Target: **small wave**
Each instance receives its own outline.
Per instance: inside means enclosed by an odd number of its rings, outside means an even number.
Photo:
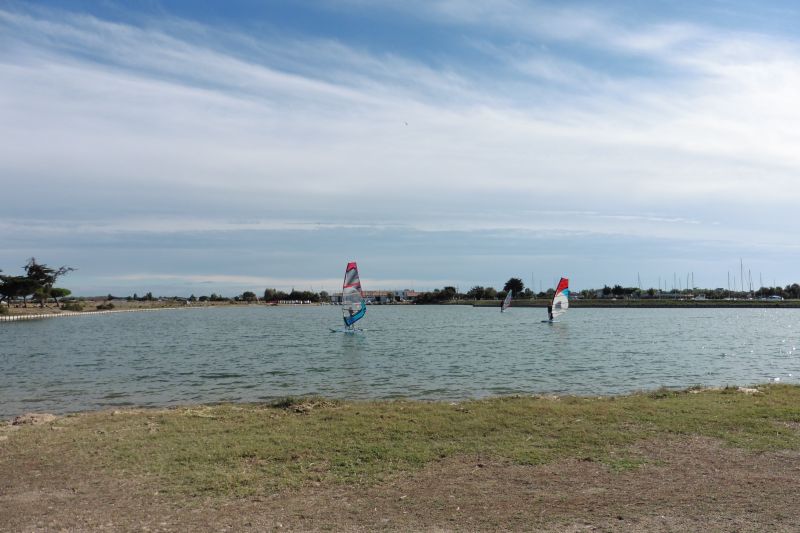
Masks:
[[[245,377],[244,375],[236,373],[230,373],[220,372],[218,373],[214,373],[200,374],[199,377],[206,379],[221,379],[232,378]]]

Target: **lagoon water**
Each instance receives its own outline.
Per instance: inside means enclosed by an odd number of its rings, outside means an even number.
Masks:
[[[262,401],[293,395],[315,394],[344,399],[400,398],[457,400],[495,395],[543,393],[590,395],[607,395],[660,387],[683,388],[691,386],[745,385],[776,380],[797,384],[800,371],[800,309],[573,309],[557,324],[540,323],[547,313],[541,308],[513,308],[503,315],[497,309],[460,306],[371,306],[359,335],[332,334],[328,328],[341,326],[340,309],[334,306],[262,307],[264,306],[112,314],[0,324],[0,420],[31,410],[59,413],[125,406],[158,406],[226,401]]]

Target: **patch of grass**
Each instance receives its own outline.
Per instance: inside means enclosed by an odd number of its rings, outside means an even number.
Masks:
[[[522,464],[540,464],[570,457],[601,462],[617,472],[638,468],[644,461],[625,450],[636,441],[697,435],[718,438],[730,445],[756,451],[800,448],[800,433],[789,422],[800,422],[800,387],[784,385],[761,386],[762,394],[748,395],[728,390],[658,391],[619,397],[595,398],[567,397],[560,398],[504,397],[455,404],[405,401],[333,402],[318,398],[287,398],[269,405],[221,405],[174,409],[92,413],[59,419],[54,425],[64,428],[55,432],[46,427],[22,428],[0,446],[0,469],[7,461],[72,462],[76,468],[109,470],[153,478],[163,491],[200,495],[255,495],[310,484],[372,484],[422,467],[431,462],[458,455],[485,457]]]

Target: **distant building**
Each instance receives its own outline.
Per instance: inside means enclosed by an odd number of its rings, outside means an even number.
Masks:
[[[369,303],[387,303],[395,301],[395,291],[388,291],[374,290],[368,291],[364,290],[362,293],[365,300]],[[330,302],[336,304],[341,304],[342,300],[342,292],[330,294]]]
[[[406,301],[413,300],[420,294],[416,291],[408,289],[398,290],[394,292],[396,297]]]

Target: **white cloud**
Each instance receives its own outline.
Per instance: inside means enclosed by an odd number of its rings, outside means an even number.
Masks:
[[[734,41],[718,42],[723,36],[710,34],[714,45],[695,50],[690,59],[670,56],[672,50],[697,39],[698,29],[667,29],[612,38],[614,27],[589,13],[555,12],[508,1],[473,13],[458,2],[437,5],[443,13],[459,12],[467,21],[521,19],[514,10],[533,9],[546,27],[578,26],[564,38],[591,33],[603,43],[644,52],[698,74],[682,83],[670,81],[661,89],[658,81],[598,79],[591,95],[569,92],[548,108],[512,95],[488,92],[479,73],[440,73],[409,60],[371,56],[336,43],[317,51],[331,66],[317,77],[286,73],[153,30],[71,16],[56,21],[5,13],[13,30],[40,38],[17,36],[38,52],[16,56],[1,69],[9,142],[3,150],[4,171],[51,176],[53,165],[67,178],[98,184],[119,181],[214,186],[288,196],[303,190],[321,196],[339,197],[345,183],[371,200],[387,195],[411,196],[445,194],[458,180],[457,194],[476,195],[492,187],[550,198],[567,193],[577,200],[610,196],[605,191],[623,188],[631,201],[651,203],[657,195],[665,200],[712,195],[736,202],[736,197],[771,196],[752,189],[749,168],[767,169],[765,190],[782,188],[785,201],[796,201],[800,192],[790,184],[798,161],[796,123],[800,110],[792,90],[800,86],[800,66],[792,48],[754,37],[748,43],[747,63],[731,63]],[[533,57],[522,68],[562,82],[591,80],[590,71],[568,59]],[[284,54],[296,58],[308,56],[309,44],[289,43],[299,49]],[[445,92],[460,88],[450,105],[438,105]],[[327,82],[327,72],[350,73]],[[84,55],[103,57],[103,62],[83,60]],[[767,54],[775,60],[766,63],[756,62]]]

